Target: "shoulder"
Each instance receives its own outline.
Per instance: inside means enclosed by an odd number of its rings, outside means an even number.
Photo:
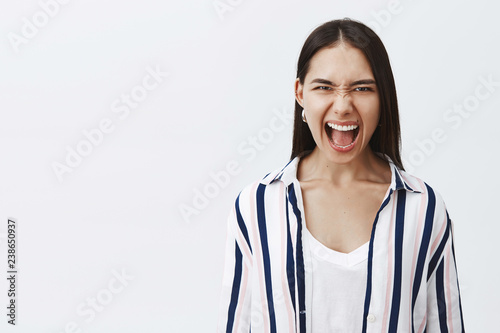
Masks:
[[[404,181],[410,188],[416,192],[419,192],[425,196],[429,199],[435,201],[440,204],[444,204],[443,198],[438,190],[426,182],[422,179],[407,172],[399,169],[399,173]]]
[[[244,186],[238,194],[236,200],[236,204],[241,210],[245,211],[256,208],[255,207],[259,201],[270,201],[277,197],[277,195],[285,182],[283,178],[288,176],[284,174],[286,168],[290,163],[289,161],[285,166],[272,170],[261,177]]]
[[[432,240],[442,234],[447,228],[450,220],[445,202],[440,192],[423,180],[402,170],[397,170],[407,186],[412,189],[407,191],[410,192],[407,196],[406,208],[414,213],[416,218],[424,223],[425,227],[432,236]]]
[[[240,193],[255,193],[259,189],[263,189],[269,187],[276,187],[279,183],[283,183],[284,185],[288,185],[292,183],[296,177],[297,166],[298,162],[298,157],[289,161],[285,164],[280,167],[273,170],[267,173],[262,177],[245,186]]]
[[[260,178],[255,180],[243,187],[238,196],[243,197],[253,196],[258,194],[258,192],[263,191],[276,187],[280,183],[279,180],[280,169],[278,169],[268,173],[264,176]]]

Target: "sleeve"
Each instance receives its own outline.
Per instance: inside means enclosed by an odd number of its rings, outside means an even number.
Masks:
[[[453,228],[453,223],[444,207],[446,225],[444,232],[439,240],[439,245],[431,258],[429,265],[429,275],[427,283],[427,333],[440,332],[465,332],[462,310],[457,268],[455,258]]]
[[[238,198],[235,205],[229,215],[227,222],[227,227],[225,251],[225,256],[221,294],[220,299],[217,332],[250,332],[251,308],[251,248],[246,227],[240,212]]]

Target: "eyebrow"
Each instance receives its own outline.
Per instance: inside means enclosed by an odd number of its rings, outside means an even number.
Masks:
[[[349,84],[349,86],[362,85],[376,84],[375,80],[371,79],[363,79],[355,81],[354,81]],[[328,80],[319,78],[317,78],[313,80],[312,79],[311,83],[317,83],[329,85],[334,86],[338,86],[338,85]]]

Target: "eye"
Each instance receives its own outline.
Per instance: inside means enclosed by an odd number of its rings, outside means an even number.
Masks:
[[[314,89],[316,90],[326,90],[324,91],[328,90],[331,90],[331,88],[327,86],[319,86]]]
[[[358,87],[353,90],[363,92],[369,91],[373,91],[373,89],[369,87]]]

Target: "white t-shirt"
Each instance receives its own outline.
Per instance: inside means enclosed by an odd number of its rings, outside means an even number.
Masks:
[[[312,269],[312,310],[310,313],[313,333],[332,332],[362,332],[364,302],[366,290],[367,262],[369,241],[348,254],[335,251],[327,247],[312,236],[308,229],[304,228],[305,235],[308,239],[310,249]]]

